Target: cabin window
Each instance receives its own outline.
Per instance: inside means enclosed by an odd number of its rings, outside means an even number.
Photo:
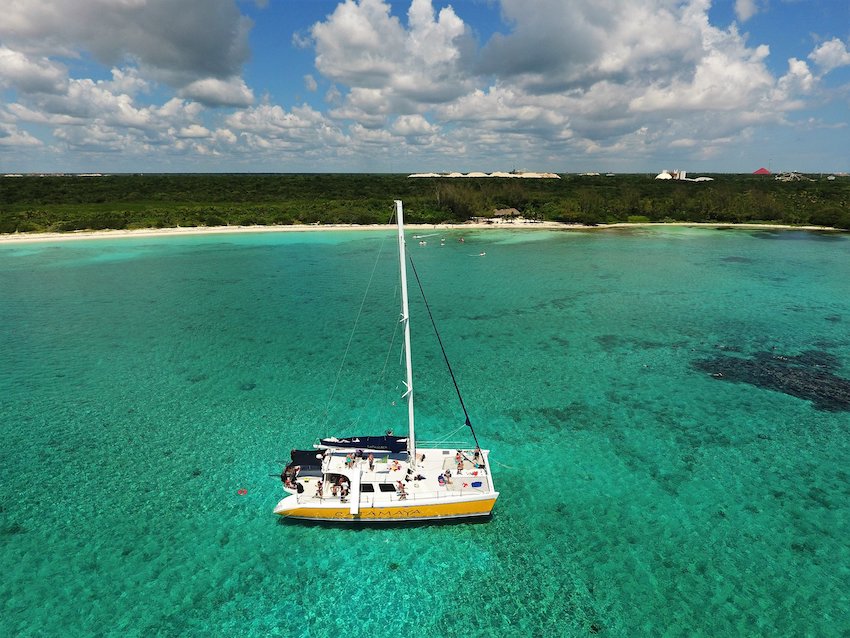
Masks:
[[[382,483],[378,485],[380,491],[383,492],[395,492],[396,490],[395,486],[391,484],[386,483]]]
[[[361,492],[368,493],[372,493],[376,490],[374,490],[374,486],[372,484],[364,483],[365,484],[361,484]]]

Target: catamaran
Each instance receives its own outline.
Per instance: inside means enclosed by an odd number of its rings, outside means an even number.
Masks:
[[[412,365],[405,243],[402,201],[395,200],[397,226],[401,300],[400,321],[403,329],[406,376],[404,397],[407,402],[407,436],[392,435],[332,437],[323,439],[310,450],[291,450],[291,461],[281,474],[284,490],[289,494],[276,505],[274,513],[286,518],[320,521],[375,522],[429,521],[490,516],[499,494],[493,483],[488,450],[481,449],[437,331],[437,336],[475,445],[464,447],[429,447],[417,444],[415,435],[413,369]]]

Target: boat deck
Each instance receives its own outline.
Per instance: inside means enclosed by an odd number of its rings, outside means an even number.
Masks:
[[[458,449],[419,448],[416,453],[420,460],[412,469],[408,463],[406,453],[374,453],[373,470],[369,468],[368,452],[362,457],[347,462],[347,457],[353,450],[336,448],[326,453],[322,469],[325,478],[321,495],[318,494],[319,477],[299,477],[298,481],[305,489],[299,496],[299,502],[329,505],[333,503],[349,503],[352,498],[359,498],[360,506],[367,507],[374,504],[396,503],[426,499],[461,498],[479,494],[488,494],[493,490],[486,461],[488,452],[484,450],[476,462],[473,450],[461,450],[461,465],[457,460]],[[342,489],[332,489],[342,476],[351,491],[347,496],[342,496]],[[399,481],[404,487],[403,493],[398,489]]]

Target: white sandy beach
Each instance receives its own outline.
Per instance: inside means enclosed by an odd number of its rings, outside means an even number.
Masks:
[[[367,225],[347,224],[311,224],[307,225],[263,225],[241,226],[189,227],[107,230],[92,231],[88,230],[60,232],[0,234],[0,243],[20,243],[44,241],[58,241],[109,238],[107,239],[128,238],[246,233],[337,231],[370,231],[391,230],[394,226],[378,224]],[[501,228],[546,229],[566,229],[591,228],[553,222],[509,221],[500,220],[493,223],[482,222],[459,224],[405,224],[406,229],[415,232],[450,230],[467,230]]]
[[[391,226],[381,224],[367,225],[346,224],[340,225],[274,225],[164,228],[56,232],[0,234],[0,244],[38,242],[48,242],[90,239],[107,239],[247,233],[337,231],[367,231],[386,230]],[[816,226],[794,226],[778,224],[745,224],[680,222],[656,223],[617,223],[592,226],[547,221],[515,220],[496,219],[491,222],[479,222],[459,224],[405,224],[406,229],[414,232],[419,231],[504,229],[581,231],[664,226],[753,229],[802,230],[847,232],[832,228]]]

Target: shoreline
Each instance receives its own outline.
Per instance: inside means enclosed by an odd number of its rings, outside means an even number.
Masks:
[[[14,233],[0,234],[0,245],[22,243],[65,241],[92,239],[146,238],[203,235],[286,232],[341,231],[377,231],[391,228],[386,224],[331,224],[303,225],[271,225],[157,228],[89,230],[35,233]],[[696,222],[620,222],[593,226],[549,221],[536,222],[526,221],[495,221],[491,223],[479,222],[456,224],[406,224],[404,229],[414,231],[440,231],[509,229],[519,230],[599,231],[613,229],[665,226],[714,228],[718,229],[823,231],[845,233],[850,231],[831,227],[748,223],[741,224]]]

